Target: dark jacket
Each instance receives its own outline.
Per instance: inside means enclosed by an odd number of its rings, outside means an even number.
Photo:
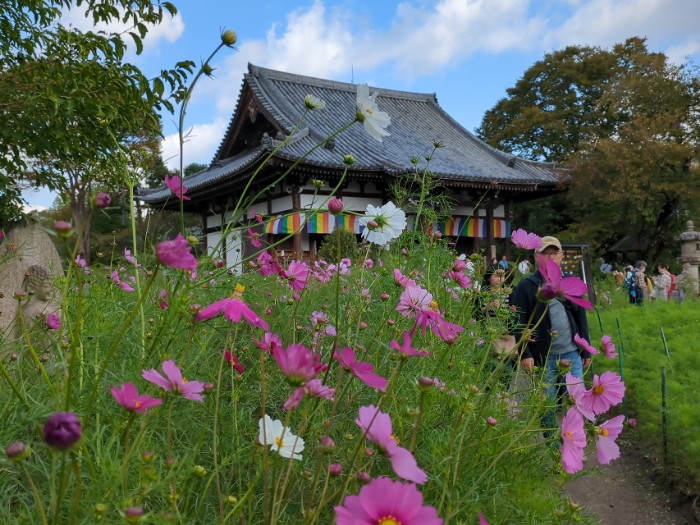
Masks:
[[[516,307],[517,325],[513,333],[519,342],[526,330],[535,327],[530,336],[535,339],[522,347],[520,359],[534,358],[536,365],[541,366],[545,363],[551,344],[551,325],[548,310],[548,303],[541,301],[537,298],[537,291],[544,282],[542,275],[538,269],[534,274],[523,279],[519,282],[513,294],[511,304]],[[582,337],[589,340],[589,333],[585,309],[573,303],[567,299],[561,299],[564,305],[572,327],[572,338],[577,333]],[[590,353],[578,347],[583,359],[591,357]]]

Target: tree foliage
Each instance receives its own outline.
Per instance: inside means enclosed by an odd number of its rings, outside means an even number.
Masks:
[[[561,162],[569,169],[564,181],[571,190],[559,202],[560,218],[551,218],[550,225],[566,235],[588,241],[603,251],[625,236],[639,242],[643,253],[653,261],[670,252],[673,235],[682,229],[682,223],[697,212],[700,199],[700,175],[697,166],[700,125],[700,80],[691,65],[671,65],[664,54],[648,52],[644,39],[632,38],[609,49],[574,46],[549,54],[531,67],[502,100],[486,113],[478,134],[493,146],[532,159]],[[524,207],[527,212],[537,212],[535,204]]]
[[[184,82],[194,66],[193,62],[181,62],[152,79],[147,78],[137,67],[125,61],[126,45],[134,45],[137,53],[141,53],[143,40],[150,27],[160,23],[165,15],[177,12],[170,2],[132,2],[128,0],[7,0],[0,8],[0,88],[3,95],[0,106],[4,124],[0,129],[0,186],[15,209],[20,205],[18,180],[30,180],[32,184],[63,192],[73,190],[72,178],[78,176],[82,185],[89,189],[93,183],[113,182],[135,167],[141,156],[130,151],[130,147],[148,137],[157,137],[160,132],[158,109],[173,109],[173,104],[185,91]],[[72,8],[80,8],[94,22],[126,24],[131,28],[125,32],[83,31],[60,24],[61,14]]]

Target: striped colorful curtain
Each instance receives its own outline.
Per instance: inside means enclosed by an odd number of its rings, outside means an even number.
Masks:
[[[357,234],[360,233],[359,226],[358,216],[352,215],[341,214],[336,217],[337,224],[339,228],[345,231],[352,232]]]
[[[494,238],[505,238],[509,236],[510,231],[510,226],[508,221],[504,219],[493,219],[493,224],[492,229]]]
[[[327,212],[318,212],[318,213],[309,215],[306,223],[307,231],[308,233],[319,234],[330,234],[335,228],[335,221],[333,215]]]
[[[437,228],[443,235],[450,236],[466,236],[466,231],[462,227],[466,219],[455,217],[451,217],[443,221],[439,221]]]
[[[467,237],[480,238],[487,238],[487,223],[486,219],[482,218],[476,218],[472,217],[468,219],[468,223],[465,229]]]
[[[271,234],[282,234],[291,233],[300,229],[301,224],[303,220],[303,214],[297,213],[292,213],[287,215],[271,218],[265,225],[264,232]]]

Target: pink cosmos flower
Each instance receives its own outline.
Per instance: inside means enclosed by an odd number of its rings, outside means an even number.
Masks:
[[[224,358],[227,363],[240,374],[244,374],[243,373],[245,369],[243,365],[239,362],[238,358],[234,356],[230,350],[226,350],[224,353]]]
[[[471,284],[471,279],[461,271],[454,271],[454,270],[446,273],[446,277],[451,279],[460,287],[464,289],[470,288]]]
[[[377,445],[389,458],[395,473],[403,479],[420,484],[424,483],[428,478],[424,471],[418,467],[413,454],[408,450],[398,445],[393,432],[391,419],[389,415],[381,411],[374,405],[359,407],[359,417],[354,422],[363,429],[366,438]]]
[[[282,277],[286,279],[293,290],[299,291],[303,290],[306,286],[310,270],[308,265],[304,262],[292,261],[287,270],[281,273]]]
[[[182,200],[191,200],[190,198],[184,195],[188,189],[182,182],[181,178],[178,176],[173,176],[172,178],[167,175],[165,177],[165,183],[178,198]]]
[[[407,286],[405,285],[410,281],[409,277],[404,275],[399,269],[395,268],[393,271],[394,280],[397,285],[403,287]]]
[[[422,335],[425,335],[428,326],[433,333],[445,341],[450,343],[456,340],[460,332],[464,331],[463,327],[445,320],[439,311],[427,310],[418,315],[413,330],[420,325]]]
[[[337,525],[388,525],[392,524],[411,525],[441,525],[444,521],[437,516],[435,507],[423,505],[423,497],[414,484],[408,484],[392,480],[386,477],[380,477],[373,480],[361,488],[359,494],[346,496],[341,505],[334,508]]]
[[[574,376],[569,371],[566,375],[566,382],[567,390],[571,399],[573,400],[574,405],[585,418],[591,421],[595,421],[595,415],[592,408],[592,400],[588,394],[583,380]]]
[[[550,300],[556,297],[564,297],[574,303],[588,310],[593,310],[593,305],[587,300],[582,298],[588,291],[587,285],[578,277],[573,276],[562,278],[561,270],[558,264],[550,258],[537,253],[538,264],[540,272],[545,280],[545,284],[540,289],[539,294],[545,300]]]
[[[109,193],[102,192],[98,192],[94,197],[94,201],[95,207],[101,209],[106,208],[110,205],[111,201],[111,197],[110,197]]]
[[[582,337],[577,333],[574,336],[574,342],[582,348],[592,354],[598,354],[600,353],[598,349],[590,344],[586,339]]]
[[[411,346],[411,335],[407,332],[403,332],[402,336],[403,342],[400,346],[397,341],[392,339],[390,344],[390,348],[398,351],[403,356],[427,356],[432,354],[427,351],[419,351]]]
[[[163,289],[160,289],[156,294],[158,300],[157,304],[160,309],[167,309],[169,306],[169,296],[167,290]]]
[[[46,317],[46,323],[48,328],[52,330],[59,330],[61,326],[61,322],[60,317],[53,313],[49,313]]]
[[[266,332],[263,337],[261,341],[254,340],[256,346],[263,350],[268,351],[273,355],[277,349],[281,349],[283,345],[281,338],[278,334],[274,333]]]
[[[242,300],[235,297],[231,297],[220,300],[205,307],[195,315],[195,321],[198,322],[210,319],[224,312],[224,317],[232,322],[239,323],[242,318],[251,325],[261,328],[265,330],[269,330],[269,324],[259,316]]]
[[[479,525],[489,525],[489,524],[484,515],[482,514],[484,513],[479,513]]]
[[[194,271],[197,267],[197,261],[195,257],[191,252],[191,246],[182,234],[178,234],[174,240],[160,242],[156,247],[156,260],[160,263],[173,268]]]
[[[620,450],[615,441],[621,432],[623,427],[625,416],[620,415],[607,421],[596,427],[595,432],[596,436],[597,458],[599,464],[608,464],[620,456]]]
[[[128,262],[132,264],[136,264],[136,260],[131,253],[131,251],[127,248],[125,248],[124,251],[124,256],[127,261]]]
[[[357,361],[355,353],[350,347],[344,347],[339,354],[336,349],[334,356],[341,366],[348,370],[356,377],[372,388],[385,392],[386,388],[388,384],[388,380],[381,376],[375,373],[373,365],[367,362]]]
[[[616,347],[612,342],[611,336],[605,334],[601,339],[601,343],[603,350],[604,354],[609,358],[613,359],[613,358],[617,357]]]
[[[91,271],[87,265],[87,261],[80,255],[78,255],[75,260],[76,264],[78,264],[83,270],[85,274],[90,275]]]
[[[251,245],[255,247],[256,248],[261,248],[263,245],[261,241],[259,239],[261,236],[261,234],[255,232],[248,228],[247,231]]]
[[[162,363],[162,369],[166,377],[163,377],[159,372],[154,369],[142,371],[142,377],[146,380],[162,388],[167,391],[171,391],[179,394],[188,399],[196,401],[203,401],[203,397],[200,393],[204,391],[204,384],[198,381],[189,381],[183,378],[181,371],[173,360],[167,360]]]
[[[583,469],[583,457],[586,440],[583,417],[578,410],[572,407],[567,412],[562,422],[562,436],[563,442],[561,447],[562,459],[562,465],[565,472],[573,474]]]
[[[325,370],[328,367],[320,362],[320,356],[313,352],[303,345],[298,343],[289,345],[286,349],[279,348],[272,354],[277,364],[287,379],[289,383],[295,386],[303,386],[311,380],[320,372]]]
[[[522,228],[516,230],[512,232],[511,236],[511,240],[517,247],[522,248],[528,250],[534,250],[540,247],[542,244],[541,238],[537,235],[533,233],[529,233]]]
[[[333,394],[334,396],[335,389],[323,385],[321,379],[312,379],[303,386],[297,387],[292,393],[283,405],[283,410],[290,410],[295,409],[303,398],[307,395],[314,397],[323,398],[331,400],[334,400]]]
[[[593,383],[593,387],[586,394],[590,403],[591,408],[595,414],[600,414],[604,413],[612,406],[619,404],[624,397],[625,389],[625,385],[620,376],[616,372],[606,371],[600,376],[594,374]]]
[[[258,255],[257,260],[259,267],[259,272],[261,276],[266,276],[279,273],[281,269],[277,261],[267,252],[263,252]]]
[[[411,285],[407,284],[399,299],[399,303],[396,309],[402,315],[409,318],[417,317],[416,315],[423,312],[429,308],[434,297],[427,290],[418,285]]]
[[[127,410],[137,413],[144,413],[149,409],[162,404],[163,400],[159,398],[155,398],[142,394],[138,394],[136,386],[130,383],[124,383],[119,388],[115,386],[111,387],[111,393],[116,401]]]

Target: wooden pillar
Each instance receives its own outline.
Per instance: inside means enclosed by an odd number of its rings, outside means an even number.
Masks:
[[[301,260],[303,255],[302,244],[301,231],[294,233],[293,240],[293,249],[295,253],[296,260]],[[293,184],[292,188],[292,209],[294,213],[300,212],[301,205],[300,198],[299,187]]]
[[[506,222],[506,232],[510,223],[510,207],[511,201],[507,197],[504,201],[504,219]],[[506,234],[505,243],[505,254],[510,262],[511,261],[512,249],[512,243],[508,241],[510,240],[507,234]]]
[[[493,232],[493,204],[489,203],[486,207],[486,220],[487,242],[487,248],[490,258],[497,257],[496,249]]]

